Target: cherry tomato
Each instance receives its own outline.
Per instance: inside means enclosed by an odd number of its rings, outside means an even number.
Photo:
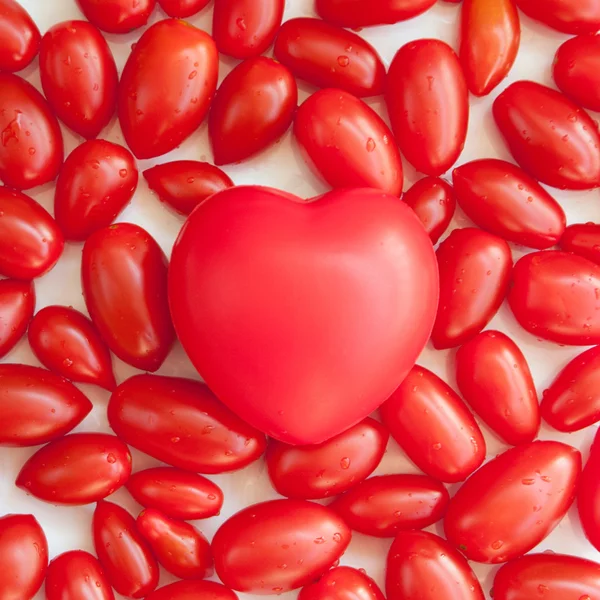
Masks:
[[[597,431],[591,447],[589,457],[582,475],[580,482],[577,501],[579,516],[583,530],[587,538],[596,549],[600,551],[600,480],[598,477],[600,466],[600,433]]]
[[[385,600],[385,597],[375,582],[362,571],[346,566],[334,568],[327,572],[316,582],[303,587],[298,596],[298,600],[338,600],[342,599],[347,600]]]
[[[562,189],[588,189],[600,186],[600,137],[597,126],[587,113],[561,93],[531,81],[519,81],[510,85],[494,101],[493,112],[496,123],[512,155],[522,168],[540,182]]]
[[[271,46],[281,24],[283,16],[285,0],[219,0],[214,6],[212,35],[219,51],[223,54],[239,59],[243,59],[260,55]]]
[[[88,238],[84,246],[82,264],[82,279],[85,302],[92,320],[102,338],[116,355],[124,361],[141,370],[154,371],[160,367],[170,350],[175,338],[166,296],[167,268],[167,259],[155,240],[139,226],[127,223],[121,223],[99,230]]]
[[[545,249],[555,245],[563,234],[566,224],[566,217],[561,207],[545,189],[518,167],[511,163],[496,159],[480,159],[462,165],[453,171],[454,188],[459,205],[473,222],[480,227],[511,242],[538,249]]]
[[[351,532],[341,519],[327,507],[301,500],[274,500],[250,506],[242,510],[223,523],[213,538],[212,547],[217,575],[226,586],[238,591],[263,594],[278,593],[301,587],[313,581],[331,567],[345,551],[351,539]]]
[[[81,550],[62,553],[51,561],[47,571],[45,586],[46,600],[114,600],[114,595],[111,587],[98,560],[90,554]]]
[[[293,75],[285,66],[270,58],[260,56],[243,61],[231,71],[221,84],[214,98],[209,116],[209,134],[216,165],[238,162],[251,156],[271,145],[283,135],[292,123],[297,104],[298,96],[297,86]]]
[[[127,489],[136,501],[145,507],[157,509],[173,519],[192,520],[208,518],[219,514],[223,503],[223,492],[218,486],[208,479],[195,473],[167,467],[157,467],[134,473],[126,484]]]
[[[344,90],[358,97],[376,96],[383,93],[386,75],[386,68],[374,47],[355,33],[314,18],[297,18],[286,21],[279,30],[274,49],[275,58],[289,69],[295,76],[321,88],[336,88]]]
[[[145,600],[197,600],[200,598],[203,600],[238,600],[237,596],[233,591],[218,583],[210,581],[180,581],[166,586],[159,589],[147,596]]]
[[[4,600],[31,600],[40,588],[44,579],[48,563],[48,547],[45,535],[39,524],[33,515],[22,515],[10,514],[0,518],[0,562],[2,566],[0,573],[0,597]]]
[[[204,383],[178,378],[139,375],[128,379],[118,387],[111,397],[108,407],[108,417],[111,427],[119,437],[134,447],[157,459],[182,469],[205,473],[221,473],[240,469],[257,460],[265,450],[266,440],[260,432],[243,421],[218,401]]]
[[[10,279],[0,280],[0,358],[6,355],[24,335],[33,316],[36,298],[33,284],[29,282]]]
[[[364,534],[379,537],[395,537],[399,531],[411,529],[422,529],[438,521],[444,516],[449,499],[448,492],[441,483],[427,476],[406,474],[372,477],[355,486],[328,506],[338,513],[351,528]]]
[[[600,29],[600,3],[596,0],[578,0],[574,2],[570,0],[547,0],[541,3],[537,0],[516,0],[518,6],[526,15],[559,31],[572,34],[595,33]]]
[[[16,0],[0,0],[0,38],[2,42],[0,49],[0,71],[11,72],[20,71],[30,64],[38,53],[41,36],[39,30],[29,14]]]
[[[341,493],[349,489],[370,475],[380,463],[385,451],[389,435],[383,426],[373,419],[368,418],[353,427],[321,444],[300,446],[293,446],[274,440],[269,443],[266,456],[267,465],[271,482],[279,494],[292,498],[317,499]]]
[[[58,122],[45,99],[32,85],[19,77],[8,73],[0,73],[0,178],[6,186],[22,190],[29,189],[51,181],[55,179],[63,162],[63,140]]]
[[[76,387],[65,379],[41,368],[26,365],[5,363],[0,365],[0,446],[35,446],[59,439],[81,422],[92,409],[92,403]]]
[[[157,587],[159,579],[159,570],[158,565],[149,548],[137,529],[135,520],[126,510],[115,504],[105,501],[101,501],[97,504],[93,517],[93,535],[96,552],[107,578],[111,585],[119,594],[136,599],[146,597]]]
[[[400,156],[391,131],[377,113],[359,99],[342,90],[323,89],[310,96],[298,109],[294,125],[294,134],[308,159],[326,182],[334,188],[361,187],[376,188],[396,196],[402,193],[403,171]]]
[[[233,186],[232,180],[221,169],[205,162],[181,160],[157,165],[144,171],[143,175],[149,186],[158,196],[161,201],[166,203],[176,211],[184,215],[189,215],[195,207],[213,194]]]
[[[121,127],[127,144],[137,158],[150,158],[162,155],[177,147],[199,127],[207,113],[217,85],[218,67],[218,54],[215,44],[209,35],[184,21],[169,19],[156,23],[144,32],[131,53],[124,68],[119,85],[118,110]],[[156,86],[158,80],[162,85]]]
[[[459,548],[471,560],[487,563],[499,563],[508,561],[528,552],[549,535],[566,513],[573,501],[581,469],[581,455],[575,448],[555,441],[537,441],[510,449],[489,462],[479,470],[462,486],[451,500],[444,522],[447,540]]]
[[[403,201],[411,207],[418,216],[434,245],[449,226],[455,211],[456,203],[455,195],[451,186],[444,180],[432,177],[426,177],[416,182],[402,197]]]
[[[593,223],[587,223],[572,225],[566,228],[563,235],[560,240],[559,244],[562,249],[568,252],[572,252],[596,263],[600,265],[600,225]]]
[[[159,5],[168,16],[178,18],[186,18],[192,16],[200,11],[208,4],[210,0],[158,0]]]
[[[113,0],[109,3],[104,0],[77,0],[79,7],[89,21],[97,27],[102,30],[109,33],[126,33],[140,27],[144,26],[147,22],[154,8],[156,0],[137,0],[133,2],[130,0]]]
[[[423,531],[406,531],[399,534],[393,542],[388,554],[386,570],[386,593],[388,600],[406,600],[410,599],[429,600],[438,600],[445,597],[466,600],[484,600],[484,595],[478,580],[464,557],[440,537]]]
[[[521,326],[535,336],[562,344],[581,345],[600,344],[600,296],[597,291],[600,287],[600,266],[586,259],[570,253],[558,251],[547,251],[528,254],[516,263],[512,276],[512,284],[508,297],[509,306]]]
[[[536,437],[540,426],[540,414],[536,390],[527,361],[518,347],[509,337],[498,331],[484,331],[465,343],[456,353],[456,379],[459,390],[467,402],[486,424],[508,444],[515,445],[530,442]]]
[[[447,171],[456,161],[462,151],[466,138],[469,113],[468,90],[459,60],[452,48],[442,41],[433,39],[424,39],[407,43],[397,52],[389,68],[385,98],[393,131],[401,151],[408,161],[419,171],[429,175],[437,176]]]
[[[413,368],[399,387],[381,407],[381,415],[384,424],[411,460],[425,473],[438,480],[450,483],[461,482],[480,466],[485,458],[486,448],[483,436],[471,413],[455,392],[443,381],[432,372],[418,365]]]
[[[379,0],[375,3],[368,0],[316,0],[316,10],[321,18],[339,26],[351,28],[359,28],[364,26],[390,24],[410,19],[426,11],[435,4],[435,0]]]

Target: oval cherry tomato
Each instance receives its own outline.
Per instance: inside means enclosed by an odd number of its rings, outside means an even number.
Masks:
[[[0,358],[6,355],[24,335],[33,316],[36,301],[35,292],[32,282],[9,279],[0,280]]]
[[[76,387],[65,379],[41,368],[26,365],[5,363],[0,365],[0,446],[36,446],[62,437],[82,421],[92,409],[92,403]]]
[[[79,7],[89,21],[97,27],[102,30],[109,33],[127,33],[146,24],[154,8],[156,0],[137,0],[133,2],[130,0],[116,0],[108,3],[104,0],[77,0]]]
[[[412,208],[423,224],[434,245],[448,227],[455,213],[456,201],[452,187],[444,180],[432,177],[426,177],[418,181],[402,196],[402,200]]]
[[[206,473],[220,473],[236,470],[246,466],[259,458],[265,450],[266,443],[264,435],[243,421],[216,399],[207,386],[199,382],[177,378],[140,375],[128,379],[118,387],[111,397],[108,407],[108,419],[112,428],[119,437],[134,447],[168,464],[191,471]]]
[[[497,312],[507,292],[512,266],[512,258],[511,251],[506,241],[492,234],[473,228],[455,229],[440,245],[436,253],[440,276],[440,301],[438,311],[431,338],[435,348],[440,349],[455,347],[464,343],[482,330]]]
[[[0,178],[6,186],[24,190],[55,180],[63,161],[63,140],[58,122],[44,97],[29,83],[17,76],[7,73],[0,73]]]
[[[436,479],[450,483],[462,481],[480,466],[485,458],[486,448],[483,436],[471,413],[455,392],[443,381],[432,372],[417,365],[412,369],[403,382],[387,401],[381,407],[381,415],[384,424],[411,460],[425,473]]]
[[[351,528],[364,534],[379,537],[395,537],[399,531],[411,529],[422,529],[438,521],[444,516],[449,499],[448,492],[441,483],[427,476],[406,474],[371,477],[351,489],[328,506],[338,513]]]
[[[416,598],[420,600],[438,600],[444,597],[465,600],[484,600],[484,595],[478,580],[464,557],[440,537],[423,531],[407,531],[399,534],[393,542],[388,554],[386,570],[386,592],[388,600],[406,600]]]
[[[20,71],[30,64],[38,53],[41,36],[39,30],[29,14],[16,0],[0,0],[0,38],[2,42],[0,50],[0,71],[11,72]]]
[[[587,113],[561,93],[531,81],[519,81],[512,84],[497,97],[493,105],[493,112],[496,123],[512,155],[522,168],[540,182],[562,189],[588,189],[600,186],[600,137],[597,126]]]
[[[274,440],[270,441],[267,451],[266,458],[270,479],[277,492],[290,498],[313,499],[323,498],[344,492],[369,476],[379,464],[385,451],[389,435],[383,426],[373,419],[368,418],[355,426],[323,443],[315,445],[293,446]]]
[[[600,265],[600,225],[593,223],[587,223],[572,225],[566,228],[563,235],[560,240],[559,244],[562,249],[568,252],[572,252],[596,263]]]
[[[208,122],[210,139],[216,165],[238,162],[251,156],[271,145],[285,133],[291,124],[297,106],[298,94],[296,82],[292,74],[285,66],[270,58],[260,56],[246,60],[235,67],[227,76],[221,84],[212,103]]]
[[[355,33],[314,18],[297,18],[286,21],[279,30],[274,49],[274,57],[289,69],[295,76],[321,88],[336,88],[344,90],[358,97],[376,96],[383,93],[386,75],[386,68],[374,47]]]
[[[310,96],[298,109],[294,125],[295,137],[310,161],[325,181],[334,188],[361,187],[376,188],[396,196],[402,193],[403,171],[400,156],[391,131],[377,113],[359,99],[342,90],[323,89]]]
[[[597,431],[590,450],[590,454],[581,478],[578,492],[577,503],[579,516],[583,530],[587,538],[596,549],[600,551],[600,480],[598,476],[600,468],[600,433]]]
[[[145,507],[157,509],[173,519],[188,520],[204,519],[219,514],[223,503],[223,492],[218,486],[208,479],[195,473],[167,467],[157,467],[134,473],[126,484],[127,489],[136,501]]]
[[[347,600],[385,600],[384,595],[373,580],[361,571],[350,567],[343,566],[334,568],[327,572],[315,583],[311,583],[303,588],[298,595],[298,600],[338,600],[342,599]]]
[[[114,600],[114,595],[111,587],[98,560],[90,554],[81,550],[62,553],[51,561],[47,571],[45,586],[46,600]]]
[[[434,176],[443,174],[455,163],[463,149],[466,137],[469,113],[468,90],[459,60],[452,48],[442,41],[433,39],[424,39],[407,43],[397,52],[389,68],[385,98],[393,131],[401,151],[406,158],[418,171]]]
[[[192,16],[200,11],[208,4],[210,0],[158,0],[159,5],[163,9],[165,13],[171,17],[180,18],[186,18]]]
[[[234,515],[220,526],[213,539],[212,547],[217,575],[226,586],[239,591],[264,594],[280,593],[306,585],[329,569],[345,551],[351,539],[351,532],[341,519],[332,511],[326,507],[303,500],[274,500],[247,507]]]
[[[210,581],[180,581],[166,586],[159,589],[147,596],[145,600],[197,600],[200,598],[203,600],[238,600],[237,596],[233,591],[218,583]]]
[[[22,515],[10,514],[0,518],[0,560],[2,567],[0,574],[0,592],[2,600],[31,600],[40,588],[44,580],[48,563],[48,544],[44,533],[39,524],[33,515]]]
[[[426,11],[435,4],[435,0],[380,0],[375,3],[368,0],[316,0],[316,10],[321,18],[339,26],[351,28],[359,28],[364,26],[390,24],[410,19]]]
[[[472,476],[458,491],[451,501],[444,522],[446,536],[449,542],[461,549],[468,559],[486,563],[501,563],[520,556],[533,548],[549,535],[566,513],[573,501],[581,469],[581,455],[575,448],[555,441],[537,441],[510,449],[489,462]]]
[[[243,59],[260,55],[271,46],[281,24],[283,16],[285,0],[219,0],[214,6],[212,35],[220,52],[233,58]]]
[[[93,535],[95,548],[100,562],[111,585],[119,594],[136,599],[145,597],[157,587],[159,579],[159,570],[158,565],[149,548],[137,529],[135,520],[126,510],[115,504],[105,501],[101,501],[97,504],[93,517]]]
[[[558,251],[533,252],[521,258],[515,265],[512,276],[512,285],[508,295],[509,306],[521,326],[535,336],[562,344],[581,345],[600,344],[600,295],[597,291],[600,287],[600,266],[586,259],[570,253]]]
[[[600,3],[596,0],[578,0],[574,2],[570,0],[547,0],[541,3],[537,0],[516,0],[519,7],[526,15],[559,31],[572,34],[595,33],[600,29]]]
[[[161,201],[167,204],[181,214],[189,215],[195,207],[213,194],[233,186],[233,182],[221,169],[206,162],[202,162],[182,160],[157,165],[144,171],[143,175],[152,191],[156,193]]]
[[[527,361],[518,347],[509,337],[498,331],[484,331],[465,343],[456,353],[456,379],[459,390],[467,402],[486,424],[508,444],[515,445],[530,442],[536,437],[540,426],[540,414],[536,390]]]
[[[168,307],[167,293],[167,259],[155,240],[139,226],[127,223],[121,223],[99,230],[89,237],[84,245],[82,263],[82,279],[85,302],[92,320],[102,338],[116,355],[124,361],[141,370],[154,371],[160,367],[170,350],[175,338]]]
[[[207,113],[217,85],[218,67],[218,54],[215,44],[209,35],[184,21],[169,19],[156,23],[144,32],[131,53],[124,68],[119,85],[118,109],[120,122],[127,144],[137,158],[150,158],[162,155],[177,147],[199,127]],[[158,87],[156,81],[162,81]]]

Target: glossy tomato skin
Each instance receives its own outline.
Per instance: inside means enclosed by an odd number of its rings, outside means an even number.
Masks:
[[[126,33],[145,25],[156,4],[156,0],[139,0],[133,3],[126,0],[118,0],[108,3],[103,0],[77,0],[79,7],[89,21],[98,28],[109,33]]]
[[[48,568],[45,584],[46,600],[114,600],[114,594],[101,566],[97,559],[87,552],[77,550],[63,553],[52,560]]]
[[[149,547],[137,530],[135,519],[123,508],[115,504],[105,501],[99,501],[94,512],[92,525],[94,544],[97,556],[111,585],[119,594],[136,599],[145,598],[157,587],[159,579],[159,570],[158,565]]]
[[[556,441],[537,441],[510,449],[489,462],[479,470],[462,486],[451,500],[444,522],[446,538],[464,553],[468,559],[485,563],[502,563],[516,558],[529,551],[546,538],[564,516],[573,502],[581,470],[581,454],[574,448]]]
[[[587,538],[596,549],[600,551],[600,481],[598,477],[598,473],[600,468],[600,434],[597,432],[590,450],[590,454],[582,475],[579,488],[577,500],[577,504],[580,521],[584,532]]]
[[[518,346],[507,336],[501,332],[488,330],[480,333],[460,347],[456,355],[456,379],[458,387],[463,397],[488,426],[508,444],[515,445],[531,442],[537,435],[540,425],[540,413],[535,385],[527,361]]]
[[[600,3],[596,0],[580,0],[575,3],[570,0],[551,0],[541,3],[536,0],[516,0],[518,6],[526,15],[559,31],[572,34],[595,33],[600,29]]]
[[[138,159],[150,158],[162,155],[177,147],[199,127],[207,113],[217,85],[218,67],[218,54],[215,44],[209,35],[184,21],[168,19],[154,24],[142,35],[129,57],[123,71],[119,85],[118,104],[119,119],[127,145]],[[162,86],[155,86],[158,79],[162,82]]]
[[[279,30],[274,48],[274,57],[289,69],[295,76],[321,88],[335,88],[344,90],[358,97],[367,97],[382,94],[384,90],[386,71],[384,64],[374,47],[355,33],[315,18],[297,18],[286,21]]]
[[[584,224],[575,224],[566,228],[564,233],[560,240],[559,244],[562,249],[568,252],[572,252],[596,263],[600,265],[600,225],[593,223],[586,223]]]
[[[271,440],[267,449],[266,460],[271,482],[278,493],[289,498],[308,499],[317,499],[332,496],[346,491],[368,477],[377,467],[384,455],[389,435],[383,426],[372,418],[368,418],[344,432],[320,444],[301,446],[292,446],[276,440]]]
[[[316,582],[303,587],[298,596],[299,600],[338,600],[342,598],[346,600],[385,600],[384,595],[374,581],[362,571],[346,566],[341,566],[329,570]]]
[[[176,18],[186,18],[192,16],[200,11],[208,4],[210,0],[158,0],[159,5],[168,16]]]
[[[134,447],[166,463],[182,469],[211,474],[233,471],[244,467],[258,459],[265,451],[266,443],[264,435],[243,421],[218,401],[205,384],[195,381],[178,378],[138,375],[127,380],[118,387],[111,397],[108,408],[108,417],[111,427],[119,437]]]
[[[497,125],[513,157],[523,169],[540,182],[562,189],[588,189],[600,186],[600,136],[596,124],[586,112],[561,93],[531,81],[519,81],[512,84],[497,97],[493,105],[493,114]]]
[[[350,528],[364,534],[379,537],[394,537],[402,530],[421,529],[438,521],[444,516],[449,500],[449,495],[443,484],[436,480],[424,475],[402,474],[372,477],[360,483],[334,501],[329,507],[338,513]]]
[[[274,500],[247,507],[234,515],[221,526],[213,538],[212,547],[217,575],[226,586],[238,591],[260,594],[273,594],[301,587],[311,582],[330,568],[345,551],[351,539],[351,531],[336,514],[326,507],[302,500]],[[281,564],[288,564],[286,569],[281,569]]]
[[[0,0],[0,37],[2,44],[0,51],[0,71],[9,72],[20,71],[30,64],[38,52],[41,36],[39,30],[29,14],[16,0]]]
[[[24,335],[33,316],[36,298],[32,282],[9,279],[2,279],[0,283],[0,358],[6,355]]]
[[[92,405],[88,398],[67,380],[44,369],[26,365],[5,363],[0,365],[0,446],[34,446],[47,443],[62,437],[82,421],[92,409]]]
[[[320,17],[324,20],[342,27],[357,28],[374,25],[392,24],[400,21],[407,20],[424,12],[433,6],[435,0],[385,0],[375,3],[364,0],[316,0],[316,10]]]
[[[261,56],[245,60],[230,72],[221,84],[212,103],[208,121],[209,133],[215,164],[220,165],[237,162],[246,159],[273,144],[284,134],[292,123],[297,104],[298,96],[296,81],[288,68],[273,59]]]
[[[342,90],[325,89],[317,92],[308,98],[297,111],[294,126],[294,134],[309,161],[324,180],[333,188],[362,187],[373,187],[395,196],[402,194],[403,170],[399,153],[390,130],[376,112],[359,99]]]
[[[237,596],[233,591],[218,583],[210,581],[180,581],[163,587],[157,590],[146,597],[146,600],[198,600],[199,597],[205,600],[238,600]]]
[[[381,407],[381,414],[384,425],[413,462],[425,473],[435,479],[449,483],[461,482],[480,466],[485,458],[486,451],[485,440],[474,418],[457,394],[443,381],[432,372],[417,365],[410,372],[399,387]]]
[[[436,176],[443,174],[455,163],[463,149],[467,132],[469,112],[468,90],[459,60],[452,48],[442,41],[433,39],[423,39],[408,43],[400,48],[389,67],[385,97],[393,132],[404,156],[417,170],[427,175]]]

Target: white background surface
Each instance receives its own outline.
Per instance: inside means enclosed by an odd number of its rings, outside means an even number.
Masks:
[[[527,78],[551,85],[551,66],[556,49],[567,37],[535,23],[521,14],[522,30],[521,51],[508,79],[484,99],[471,98],[470,126],[466,146],[458,164],[484,156],[510,159],[491,117],[491,102],[510,81]],[[55,507],[28,496],[13,483],[22,464],[36,449],[14,449],[0,448],[0,513],[34,513],[48,536],[51,557],[68,550],[81,549],[93,552],[91,533],[92,505],[81,507]],[[236,184],[259,184],[277,187],[304,197],[309,197],[327,190],[304,163],[289,131],[278,144],[241,165],[224,168]],[[458,19],[461,5],[439,2],[425,14],[406,23],[365,29],[359,33],[374,45],[388,66],[399,46],[411,40],[426,37],[440,38],[458,49]],[[540,396],[561,368],[584,348],[562,347],[539,340],[520,329],[505,303],[489,327],[502,330],[515,340],[528,358]],[[194,523],[210,538],[223,520],[246,505],[278,497],[270,486],[264,462],[260,460],[242,471],[232,474],[211,477],[224,491],[225,503],[221,516]],[[86,313],[80,283],[80,264],[82,245],[69,243],[56,267],[46,276],[36,281],[37,309],[52,304],[70,305]],[[132,202],[117,220],[137,223],[150,231],[168,255],[184,219],[167,210],[150,191],[140,175],[140,183]],[[372,538],[355,533],[350,547],[340,563],[364,569],[383,587],[386,554],[391,541]],[[573,507],[562,523],[539,547],[600,560],[600,556],[586,540]],[[83,18],[74,0],[19,0],[31,14],[43,34],[54,24],[63,20]],[[598,191],[575,193],[550,190],[565,208],[569,223],[599,221],[600,207]],[[177,159],[212,160],[205,123],[181,148],[158,159],[138,162],[140,171],[154,164]],[[76,431],[108,431],[105,408],[110,394],[94,386],[82,385],[82,389],[94,403],[94,410]],[[452,372],[454,351],[435,351],[429,344],[419,361],[455,386]],[[376,474],[418,472],[392,440]],[[541,439],[558,439],[581,448],[586,460],[595,427],[576,434],[560,434],[543,425],[540,435]],[[158,373],[167,375],[197,377],[180,346],[176,346]],[[124,36],[106,35],[120,71],[124,65],[132,44],[141,35],[141,29]],[[313,0],[287,0],[284,20],[298,16],[314,16]],[[38,365],[24,338],[3,361]],[[47,185],[33,190],[32,196],[52,212],[54,185]],[[188,21],[205,30],[211,32],[212,4]],[[473,564],[488,594],[496,568]],[[121,489],[110,498],[137,514],[141,508]],[[506,448],[482,425],[488,444],[488,460]],[[99,137],[124,143],[116,117]],[[156,465],[156,461],[132,449],[135,471]],[[137,371],[113,358],[118,383]],[[21,74],[40,90],[37,60]],[[70,152],[82,141],[63,127],[66,151]],[[220,81],[238,61],[222,57],[220,68]],[[405,163],[405,190],[418,178],[412,168]],[[451,227],[471,225],[459,208]],[[367,102],[387,119],[381,98]],[[300,102],[315,89],[300,82]],[[158,7],[151,17],[151,23],[166,17]],[[528,250],[513,246],[515,260]],[[162,572],[161,585],[171,581],[170,575]],[[294,592],[284,595],[283,600],[295,598]],[[439,534],[442,530],[439,524],[430,529]]]

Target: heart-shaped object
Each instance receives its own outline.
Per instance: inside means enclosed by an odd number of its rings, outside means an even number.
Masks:
[[[197,207],[186,222],[173,249],[169,278],[170,307],[177,333],[193,364],[217,397],[248,422],[275,438],[291,444],[318,444],[355,424],[381,405],[404,379],[429,338],[438,304],[438,272],[432,245],[415,213],[398,198],[373,189],[336,190],[310,202],[273,189],[249,186],[232,188],[216,194]]]

